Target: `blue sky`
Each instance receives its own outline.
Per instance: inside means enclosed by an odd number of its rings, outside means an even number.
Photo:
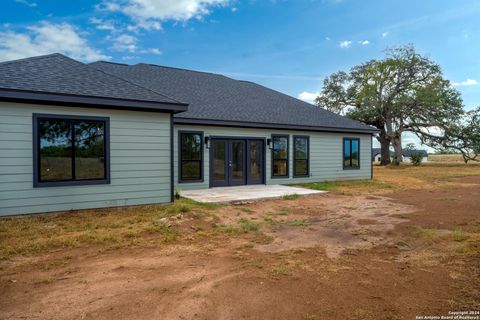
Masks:
[[[53,52],[61,52],[80,60],[87,62],[101,59],[131,64],[145,62],[222,73],[238,79],[251,80],[296,97],[308,99],[321,89],[323,78],[336,71],[344,70],[369,59],[383,57],[384,48],[411,43],[421,52],[440,64],[446,77],[452,81],[462,93],[467,109],[480,105],[480,0],[447,1],[443,0],[363,1],[355,0],[245,0],[85,0],[81,1],[3,0],[0,4],[0,61]]]

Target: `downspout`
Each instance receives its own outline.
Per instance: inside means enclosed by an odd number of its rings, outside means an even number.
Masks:
[[[170,116],[170,172],[171,178],[170,176],[171,192],[171,201],[173,204],[174,200],[174,130],[173,117],[173,113],[171,113]]]
[[[373,180],[373,162],[374,162],[372,158],[372,156],[370,156],[371,164],[371,180]],[[375,135],[371,134],[371,144],[370,155],[372,155],[373,147],[373,140],[374,136]]]

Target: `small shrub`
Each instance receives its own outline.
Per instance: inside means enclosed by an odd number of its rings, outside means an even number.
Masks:
[[[190,206],[186,204],[182,203],[176,203],[174,204],[169,206],[167,210],[167,213],[173,215],[173,214],[182,213],[186,213],[191,211],[192,210]]]
[[[410,159],[411,163],[415,166],[417,166],[421,165],[423,158],[421,152],[414,152],[415,150],[415,145],[411,143],[406,146],[406,149],[411,151],[410,154]]]
[[[180,190],[178,187],[175,192],[175,195],[174,196],[176,200],[180,200],[181,196],[180,194]]]

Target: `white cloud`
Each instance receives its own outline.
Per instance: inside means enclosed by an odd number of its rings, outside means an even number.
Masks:
[[[138,48],[137,45],[138,39],[135,37],[131,35],[125,34],[123,34],[113,39],[113,48],[118,51],[121,51],[136,52]]]
[[[480,84],[475,80],[473,79],[467,79],[466,81],[460,82],[453,82],[452,85],[455,86],[472,86]]]
[[[116,29],[113,21],[111,20],[105,20],[99,19],[94,17],[90,19],[90,23],[94,24],[98,30],[105,30],[112,31],[116,31]]]
[[[347,41],[343,41],[339,43],[339,46],[342,48],[347,48],[351,47],[352,43],[352,41],[346,40]]]
[[[382,34],[382,38],[384,38],[388,36],[389,34],[389,32],[383,32]]]
[[[362,40],[364,41],[359,41],[359,44],[364,45],[366,45],[370,44],[369,40]]]
[[[162,54],[162,51],[160,49],[156,48],[147,48],[149,49],[145,49],[141,50],[141,53],[147,54],[151,54],[160,55]]]
[[[157,48],[142,48],[138,46],[138,38],[134,36],[127,34],[122,34],[114,38],[108,37],[106,38],[113,41],[113,49],[118,51],[125,52],[133,53],[148,54],[161,55],[162,51]],[[129,57],[131,56],[126,56]]]
[[[193,18],[200,19],[210,13],[211,8],[221,6],[225,6],[229,4],[230,0],[106,0],[99,6],[97,6],[98,10],[119,11],[127,15],[135,21],[135,25],[129,27],[132,32],[135,28],[152,29],[157,30],[161,28],[161,22],[168,20],[179,21],[187,21]]]
[[[73,26],[67,23],[53,24],[46,22],[41,22],[40,24],[27,27],[27,32],[21,33],[10,31],[4,32],[0,32],[0,61],[17,59],[27,57],[58,52],[65,54],[73,58],[87,62],[99,60],[109,60],[111,57],[104,55],[98,50],[91,48],[88,44],[87,40],[81,37]]]
[[[325,39],[326,41],[330,41],[332,39],[330,37],[326,37]]]
[[[29,7],[37,7],[37,3],[33,2],[30,2],[26,0],[15,0],[15,2],[25,5]]]
[[[298,98],[301,100],[311,103],[315,102],[313,101],[321,94],[318,92],[309,92],[305,91],[298,94]]]

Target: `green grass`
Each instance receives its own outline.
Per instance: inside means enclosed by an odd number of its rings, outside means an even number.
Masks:
[[[317,182],[301,184],[296,184],[295,186],[303,187],[306,188],[316,190],[335,192],[344,187],[363,188],[372,188],[381,186],[382,187],[389,187],[388,184],[383,183],[375,180],[352,180],[350,181],[329,181]]]
[[[465,241],[468,237],[461,229],[457,229],[452,232],[452,237],[454,241],[459,242]]]
[[[417,227],[415,231],[416,235],[420,237],[430,238],[434,238],[437,234],[437,230],[433,229],[426,229],[421,227]]]
[[[209,210],[214,210],[219,208],[225,206],[225,204],[219,203],[206,203],[198,202],[194,200],[182,197],[178,202],[196,207],[198,207]]]
[[[238,226],[236,226],[231,224],[227,224],[229,225],[223,224],[216,225],[214,226],[218,228],[223,232],[229,234],[240,234],[253,232],[257,232],[259,229],[259,224],[250,220],[246,218],[240,218],[238,221]]]
[[[271,270],[273,274],[277,276],[280,275],[291,275],[293,272],[293,268],[292,266],[285,263],[280,263],[276,265],[271,269]]]
[[[245,207],[242,207],[238,209],[243,212],[249,213],[253,212],[253,210],[249,208]]]
[[[283,196],[282,199],[285,200],[296,200],[299,196],[298,194],[294,193],[292,194],[288,194]]]
[[[240,218],[239,221],[240,226],[240,230],[242,233],[255,232],[259,230],[259,224],[252,221],[246,218]]]

